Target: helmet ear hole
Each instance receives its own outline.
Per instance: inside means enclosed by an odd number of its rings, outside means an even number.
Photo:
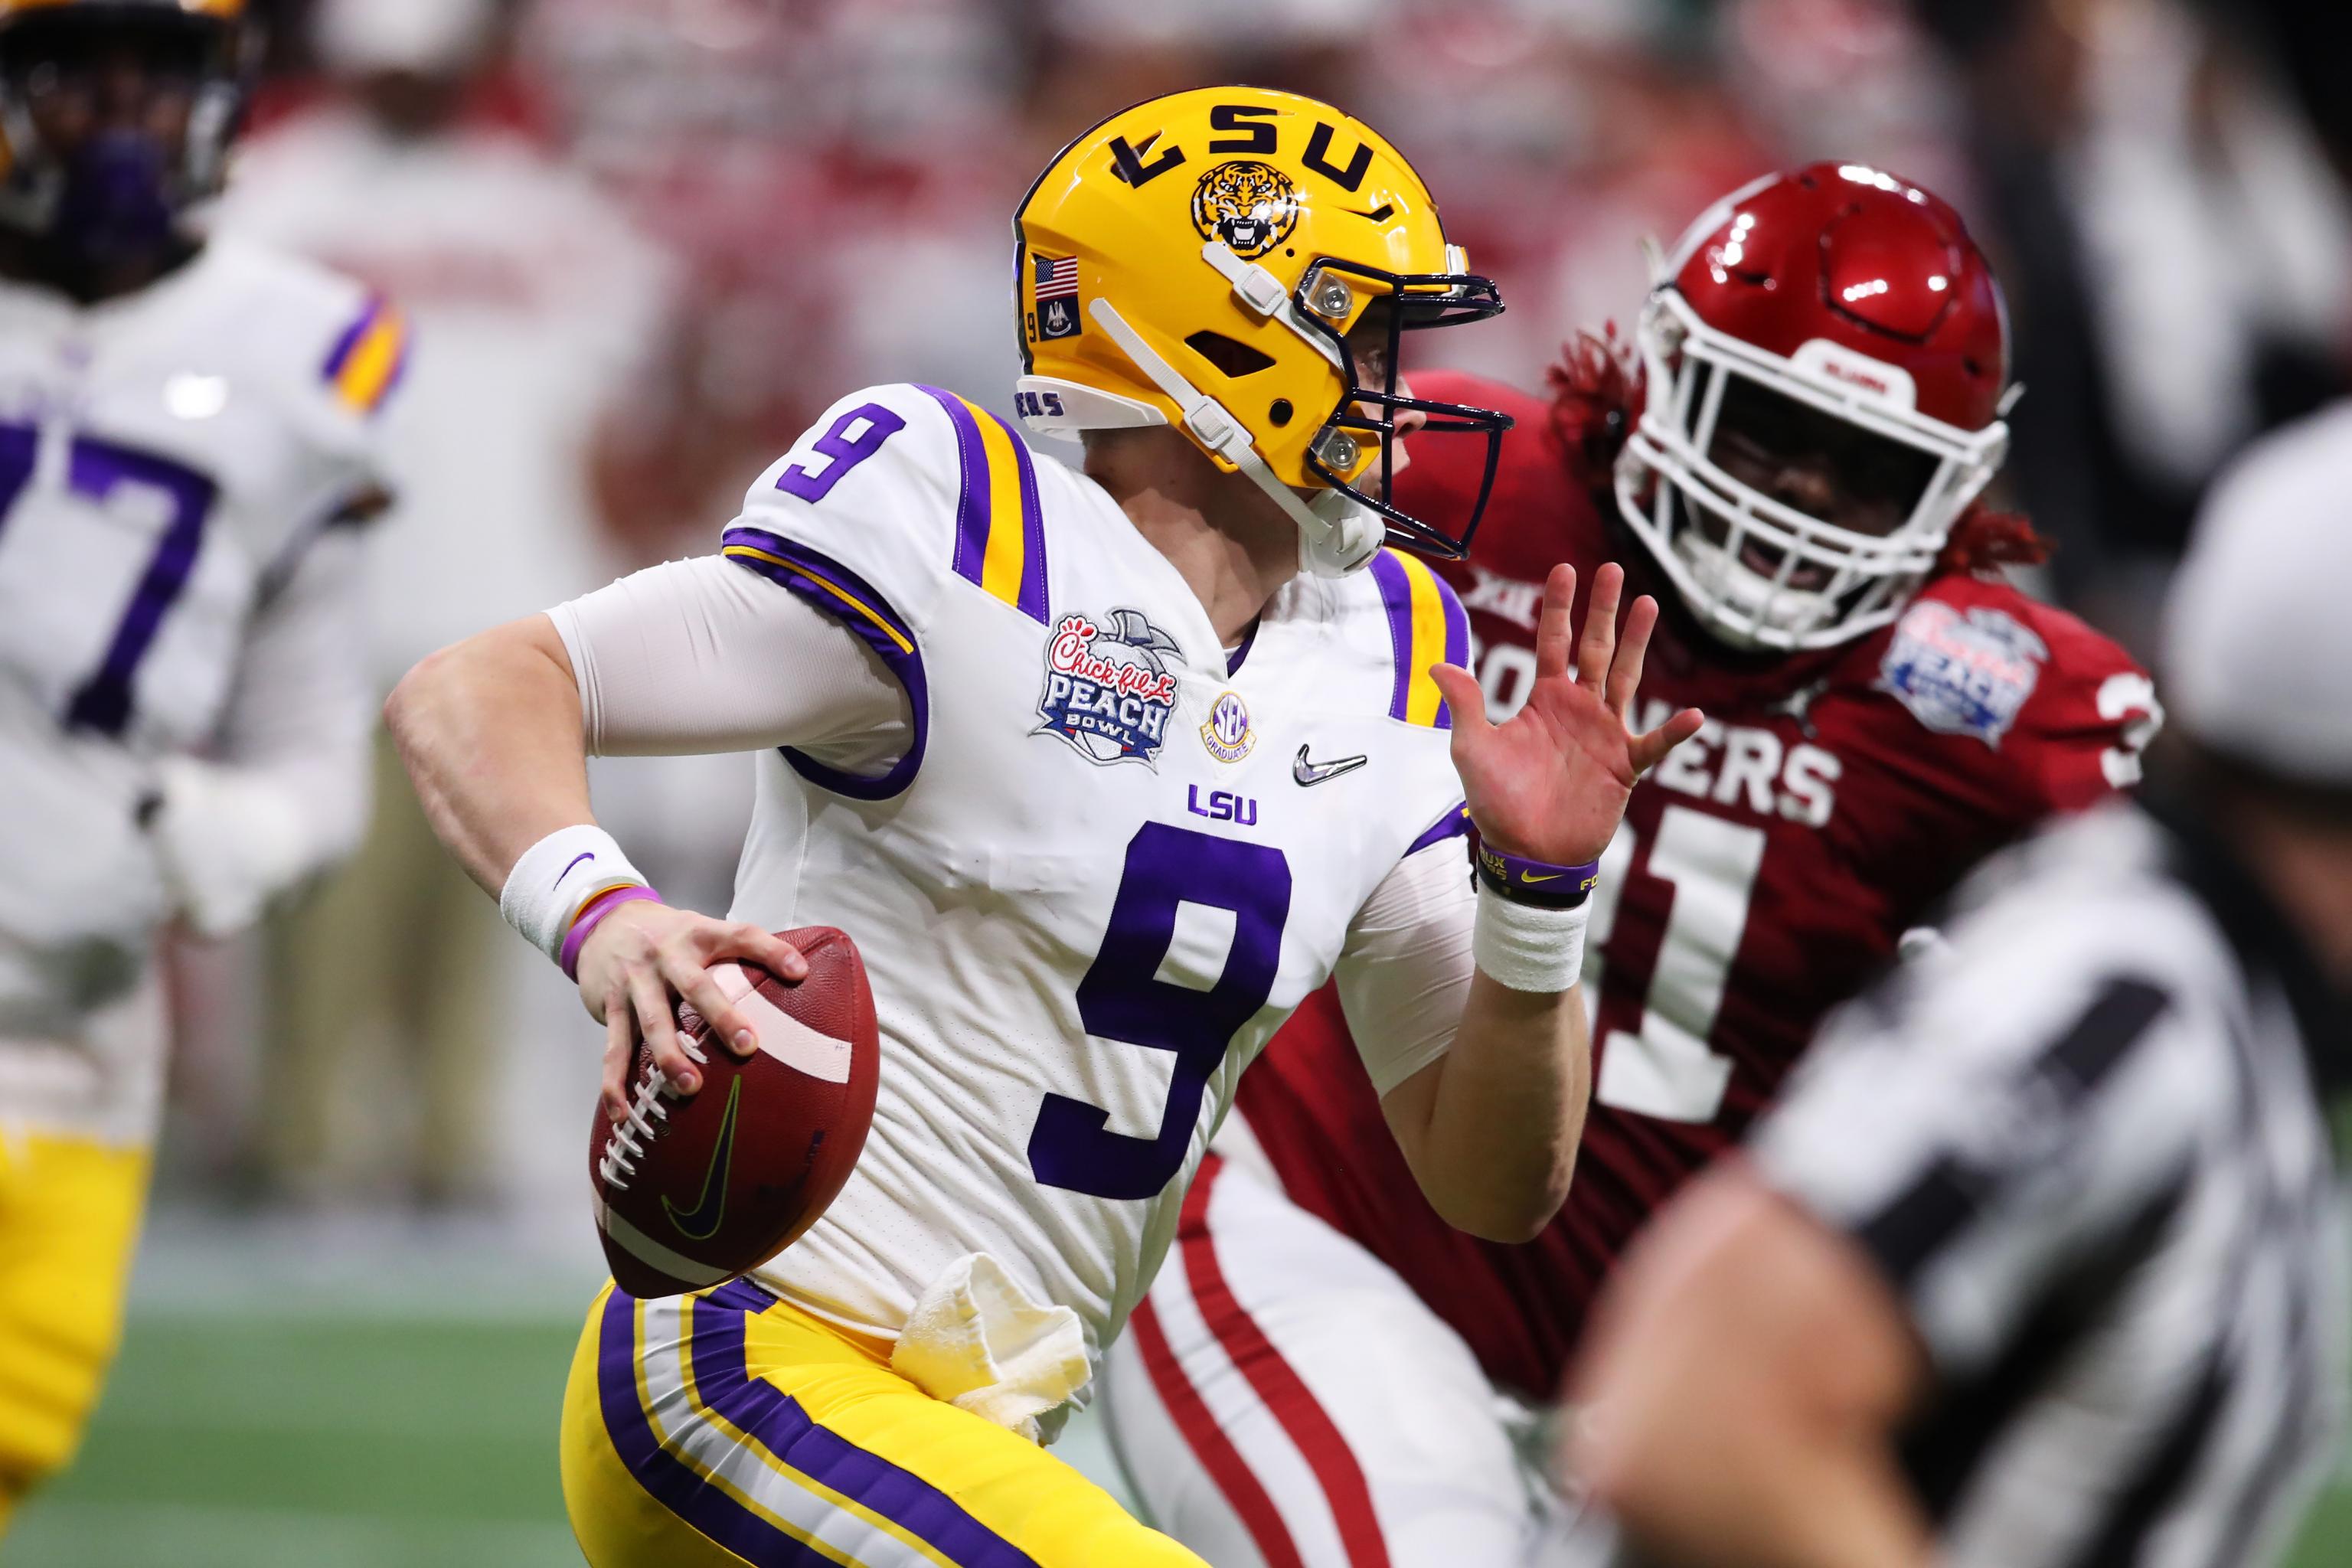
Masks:
[[[1289,399],[1276,398],[1270,405],[1268,415],[1269,421],[1277,428],[1286,426],[1293,416],[1293,406]]]
[[[1193,333],[1185,340],[1187,345],[1229,378],[1239,379],[1269,368],[1276,363],[1271,356],[1245,343],[1212,331],[1203,330]]]

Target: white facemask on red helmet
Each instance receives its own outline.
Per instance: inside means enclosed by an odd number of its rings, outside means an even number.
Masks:
[[[1644,308],[1637,337],[1647,377],[1644,410],[1619,463],[1615,486],[1622,516],[1709,633],[1730,646],[1792,651],[1837,646],[1892,620],[1929,574],[1958,519],[1997,472],[2007,449],[2008,342],[2004,304],[1990,268],[1950,206],[1909,183],[1862,165],[1822,163],[1756,182],[1711,208],[1679,240]],[[1801,484],[1748,483],[1774,449],[1832,467],[1848,494],[1867,497],[1882,532],[1809,510]]]

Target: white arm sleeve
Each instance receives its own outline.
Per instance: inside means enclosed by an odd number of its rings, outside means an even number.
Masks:
[[[725,752],[791,745],[845,773],[877,774],[907,751],[913,731],[910,700],[879,658],[856,636],[805,601],[718,555],[667,563],[635,574],[549,612],[570,658],[582,697],[587,748],[593,755],[637,755]]]
[[[205,935],[224,935],[257,919],[267,900],[348,855],[365,828],[371,796],[370,745],[376,704],[364,658],[365,639],[353,633],[364,616],[361,589],[362,541],[357,531],[333,528],[309,545],[282,585],[257,612],[247,634],[235,681],[211,757],[171,756],[159,764],[162,806],[151,827],[166,883],[181,912]]]
[[[1341,1006],[1371,1081],[1381,1096],[1451,1049],[1475,970],[1471,946],[1476,899],[1460,839],[1452,837],[1408,856],[1388,873],[1355,916],[1335,969]]]

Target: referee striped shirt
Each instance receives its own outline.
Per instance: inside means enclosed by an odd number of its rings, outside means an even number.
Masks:
[[[1866,1249],[1905,1301],[1930,1362],[1932,1390],[1903,1439],[1902,1461],[1937,1526],[1949,1563],[1972,1568],[2086,1568],[2095,1564],[2226,1565],[2270,1561],[2326,1467],[2343,1415],[2347,1300],[2344,1225],[2315,1068],[2347,1045],[2302,947],[2251,883],[2191,828],[2167,827],[2134,805],[2114,805],[2069,822],[1996,862],[1969,885],[1946,949],[1910,966],[1833,1021],[1754,1147],[1764,1179]]]

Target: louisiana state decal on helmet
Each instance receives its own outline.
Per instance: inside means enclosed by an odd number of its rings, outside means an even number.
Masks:
[[[1061,431],[1175,426],[1226,470],[1244,472],[1298,523],[1304,568],[1332,576],[1363,566],[1385,541],[1434,554],[1465,554],[1491,487],[1507,416],[1465,405],[1413,399],[1397,374],[1402,332],[1486,320],[1503,309],[1494,283],[1470,272],[1462,248],[1447,241],[1433,198],[1409,163],[1371,129],[1312,99],[1249,88],[1211,88],[1154,99],[1111,117],[1076,140],[1049,163],[1015,212],[1015,290],[1024,365],[1017,406],[1034,428]],[[1486,441],[1486,482],[1471,516],[1454,532],[1402,512],[1389,500],[1402,413],[1426,418],[1413,439],[1473,437]]]

